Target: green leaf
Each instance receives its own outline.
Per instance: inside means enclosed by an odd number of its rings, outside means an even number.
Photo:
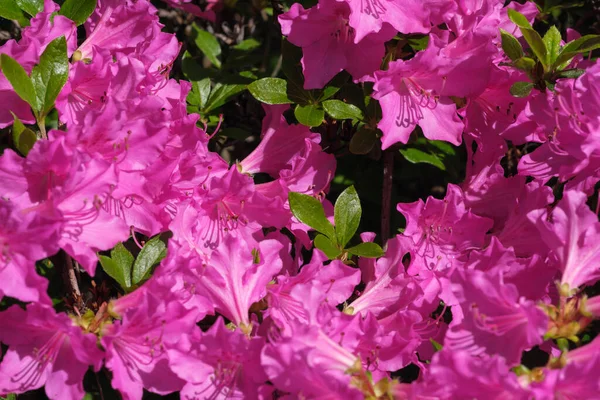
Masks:
[[[322,124],[324,117],[324,111],[319,105],[311,104],[305,106],[297,105],[294,111],[294,114],[297,120],[302,124],[306,126],[312,127],[316,127]]]
[[[534,84],[530,82],[527,82],[522,81],[518,82],[515,82],[510,88],[510,92],[513,96],[518,97],[527,97],[531,92],[534,86]]]
[[[539,60],[544,66],[548,66],[547,59],[547,50],[543,40],[537,31],[530,29],[521,29],[524,37],[533,52]]]
[[[126,291],[131,288],[132,284],[131,278],[132,270],[132,266],[134,262],[134,256],[124,247],[122,243],[118,243],[111,251],[111,258],[101,255],[99,256],[100,262],[105,272],[115,280]]]
[[[355,119],[362,120],[364,117],[362,111],[356,106],[352,104],[349,104],[339,100],[327,100],[322,103],[322,105],[325,111],[333,118],[338,120],[347,119]]]
[[[19,97],[28,103],[36,112],[40,108],[37,101],[36,92],[32,81],[25,70],[16,60],[5,54],[0,54],[0,65],[3,73]]]
[[[319,200],[311,196],[294,192],[290,192],[288,196],[291,211],[298,220],[331,239],[336,240],[335,230],[333,226],[326,217],[324,211],[323,206]]]
[[[384,251],[378,244],[371,242],[363,242],[356,246],[352,247],[346,250],[350,253],[360,257],[371,258],[376,258],[380,257],[384,255]]]
[[[517,68],[526,72],[531,72],[535,66],[536,64],[535,60],[529,57],[523,57],[519,59],[515,61],[514,60],[513,66]]]
[[[151,272],[151,268],[162,260],[166,255],[166,244],[160,240],[160,236],[157,235],[146,242],[135,260],[133,267],[132,280],[133,284],[137,285],[148,277]]]
[[[501,34],[502,48],[506,55],[513,61],[515,61],[523,57],[524,53],[523,52],[523,48],[519,42],[513,35],[502,29],[500,29]]]
[[[39,64],[34,67],[31,74],[31,78],[36,92],[37,101],[39,105],[39,110],[41,115],[46,115],[54,106],[55,100],[68,79],[69,63],[67,53],[66,37],[62,36],[50,42],[41,56]]]
[[[337,242],[340,247],[344,247],[352,238],[357,230],[359,225],[362,213],[362,210],[359,198],[354,186],[350,186],[342,192],[336,201],[334,209],[334,217]]]
[[[0,17],[10,20],[14,20],[18,21],[21,26],[28,23],[28,20],[24,14],[22,10],[17,4],[15,0],[0,0]]]
[[[7,397],[4,397],[0,396],[0,400],[17,400],[17,398],[16,394],[10,393],[5,396]]]
[[[445,171],[446,167],[444,163],[437,154],[433,154],[424,150],[410,147],[411,148],[404,148],[399,150],[406,160],[414,164],[423,163],[429,164],[434,166],[438,168],[443,171]]]
[[[186,99],[188,103],[197,107],[197,109],[201,109],[205,106],[211,91],[211,82],[210,78],[206,78],[199,81],[192,81],[192,89],[188,95],[187,99]]]
[[[414,35],[416,36],[412,36],[407,39],[408,44],[416,53],[416,51],[420,51],[426,49],[429,43],[429,35]]]
[[[350,141],[349,145],[349,149],[351,153],[356,154],[368,154],[372,149],[377,142],[377,138],[376,131],[363,126],[353,135]]]
[[[575,79],[579,77],[585,73],[585,69],[581,69],[573,68],[575,69],[570,69],[561,71],[555,76],[558,78],[566,78]]]
[[[43,11],[44,5],[44,0],[15,0],[16,4],[24,11],[29,15],[34,16]]]
[[[249,38],[249,39],[244,40],[241,42],[232,47],[233,49],[248,52],[246,51],[251,51],[256,49],[261,46],[260,42],[253,38]]]
[[[559,30],[555,26],[551,26],[544,36],[543,39],[544,44],[547,51],[546,60],[547,65],[552,65],[556,60],[559,54],[560,50],[561,35]]]
[[[507,8],[507,11],[509,19],[519,27],[521,28],[528,29],[532,29],[532,26],[524,15],[511,8]]]
[[[62,5],[59,10],[59,14],[64,16],[75,22],[77,26],[82,25],[89,17],[94,11],[97,5],[97,0],[66,0]]]
[[[321,90],[316,92],[319,103],[331,97],[341,89],[351,77],[349,73],[344,70],[339,73],[327,83],[327,85]]]
[[[225,84],[217,83],[213,89],[206,103],[206,104],[202,110],[204,113],[208,113],[218,108],[227,102],[236,95],[246,89],[246,84]]]
[[[30,129],[25,126],[15,114],[11,112],[12,116],[13,114],[14,121],[12,129],[12,134],[13,142],[18,151],[25,157],[34,145],[37,140],[36,134]]]
[[[221,53],[221,48],[216,38],[210,33],[206,31],[201,29],[198,25],[194,24],[193,26],[194,34],[194,40],[196,45],[204,54],[210,61],[214,65],[218,68],[221,68],[221,63],[218,57]]]
[[[600,48],[600,35],[586,35],[578,39],[572,41],[568,43],[564,46],[554,64],[556,66],[561,69],[567,66],[570,62],[573,57],[578,54],[583,53],[594,50]]]
[[[248,85],[248,89],[253,96],[258,100],[264,103],[273,105],[274,104],[289,104],[293,102],[287,97],[287,84],[286,80],[278,78],[263,78]]]
[[[336,245],[336,244],[323,235],[319,234],[314,238],[314,245],[319,249],[324,252],[327,257],[332,260],[336,259],[342,252]]]

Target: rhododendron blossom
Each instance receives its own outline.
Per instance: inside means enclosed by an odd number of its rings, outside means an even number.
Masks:
[[[0,1],[0,342],[0,398],[140,400],[149,396],[186,399],[527,400],[600,398],[600,364],[600,189],[600,37],[593,17],[597,3],[472,0],[324,0],[312,1],[128,0]]]

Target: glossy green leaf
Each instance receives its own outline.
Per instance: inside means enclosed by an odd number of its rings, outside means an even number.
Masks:
[[[350,141],[349,145],[349,149],[351,153],[356,154],[368,154],[373,148],[377,142],[377,136],[376,131],[363,126],[353,135]]]
[[[360,257],[371,258],[376,258],[380,257],[384,255],[384,251],[378,244],[371,242],[363,242],[356,246],[347,249],[348,252],[352,254]]]
[[[94,11],[97,5],[97,0],[67,0],[60,6],[59,14],[64,16],[75,22],[77,26],[82,25],[89,17]]]
[[[560,51],[561,35],[559,31],[555,26],[551,26],[544,36],[543,39],[544,44],[547,51],[546,59],[547,65],[552,65],[556,60],[558,56]]]
[[[334,217],[337,242],[342,248],[351,240],[358,228],[362,214],[362,210],[359,198],[354,186],[350,186],[342,192],[336,201],[334,209]]]
[[[408,147],[410,148],[404,148],[399,150],[406,160],[414,164],[423,163],[429,164],[434,166],[442,170],[446,169],[445,163],[441,160],[437,154],[433,154],[418,148]]]
[[[248,89],[253,96],[258,100],[264,103],[273,105],[274,104],[288,104],[293,102],[287,97],[287,84],[286,80],[278,78],[263,78],[248,85]]]
[[[37,139],[35,132],[25,126],[15,114],[11,112],[12,116],[13,114],[14,122],[12,128],[12,134],[13,142],[18,151],[26,157],[28,153],[34,145]]]
[[[336,245],[335,243],[325,236],[319,233],[314,240],[314,245],[319,249],[324,252],[327,257],[332,260],[337,258],[342,252]]]
[[[347,119],[355,119],[362,120],[364,117],[361,109],[354,105],[346,103],[340,100],[327,100],[322,103],[323,108],[332,118],[340,120]]]
[[[294,192],[290,192],[288,196],[291,211],[298,220],[331,239],[336,240],[335,231],[333,226],[326,217],[324,211],[323,206],[319,200],[311,196]]]
[[[166,244],[160,240],[160,236],[156,236],[147,241],[134,261],[132,276],[132,283],[136,285],[148,278],[154,265],[158,264],[166,255]]]
[[[511,86],[510,91],[511,94],[516,97],[527,97],[531,92],[534,86],[534,84],[530,82],[526,82],[522,81],[520,82],[516,82]]]
[[[227,102],[233,98],[233,97],[246,89],[246,84],[223,84],[217,83],[213,89],[202,111],[208,113],[220,107]]]
[[[31,16],[35,16],[39,13],[43,11],[44,5],[44,0],[15,0],[16,4],[24,11]]]
[[[566,44],[561,51],[560,54],[556,60],[554,65],[560,69],[566,67],[574,57],[578,54],[583,53],[594,50],[600,48],[600,35],[586,35],[582,37],[572,41]]]
[[[211,83],[210,78],[206,78],[199,81],[192,81],[192,89],[188,95],[186,100],[188,104],[195,106],[197,109],[201,109],[205,106],[211,91]]]
[[[524,15],[513,9],[507,7],[507,11],[509,19],[519,27],[522,28],[528,29],[532,29],[532,26]]]
[[[5,54],[0,54],[0,65],[3,73],[19,97],[25,101],[35,110],[39,110],[39,107],[35,89],[32,81],[23,67],[15,60],[11,57]]]
[[[515,61],[514,60],[513,66],[517,68],[526,72],[528,72],[532,71],[536,64],[535,60],[529,57],[523,57],[519,59]]]
[[[306,126],[315,127],[321,125],[323,121],[324,117],[324,111],[319,105],[312,104],[304,106],[300,105],[295,107],[294,114],[298,122]]]
[[[501,34],[501,38],[502,48],[506,55],[513,61],[515,61],[523,57],[524,53],[523,54],[523,49],[521,45],[518,40],[513,35],[502,29],[500,29]]]
[[[544,42],[538,32],[532,29],[521,29],[524,37],[533,52],[542,64],[545,66],[549,65],[547,61],[548,57],[547,54],[547,50]]]
[[[67,53],[66,37],[62,36],[50,42],[41,56],[40,61],[32,70],[31,77],[36,93],[37,101],[40,106],[39,110],[42,115],[46,115],[54,106],[55,100],[68,79],[69,67],[69,63]]]
[[[100,262],[105,272],[115,280],[126,291],[131,288],[132,284],[131,278],[132,270],[132,266],[134,262],[134,256],[126,249],[122,243],[118,243],[111,251],[111,257],[99,256]]]
[[[575,69],[570,69],[561,71],[555,76],[558,78],[564,78],[575,79],[579,77],[585,73],[584,69],[573,68]]]
[[[14,20],[18,21],[21,26],[28,23],[28,19],[24,14],[22,10],[18,5],[15,0],[0,0],[0,17],[10,20]]]
[[[218,68],[221,68],[221,62],[218,57],[221,53],[221,48],[216,38],[210,33],[200,28],[198,25],[194,24],[193,26],[194,36],[194,40],[196,45],[204,54],[208,58],[212,64]]]

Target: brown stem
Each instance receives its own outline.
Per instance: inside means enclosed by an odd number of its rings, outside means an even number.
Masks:
[[[384,246],[389,238],[390,230],[391,197],[392,186],[393,182],[394,156],[396,151],[395,148],[389,148],[384,151],[383,158],[384,163],[383,176],[382,201],[381,208],[381,231],[382,243]]]
[[[45,125],[45,118],[42,118],[37,120],[37,123],[40,130],[41,138],[43,139],[47,139],[47,135]]]
[[[82,299],[75,269],[75,262],[65,251],[65,259],[63,273],[63,279],[65,283],[67,291],[67,295],[73,298],[74,302],[73,305],[79,310],[82,305]]]

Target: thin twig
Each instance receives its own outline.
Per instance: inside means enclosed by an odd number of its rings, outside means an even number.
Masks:
[[[74,308],[76,307],[78,312],[81,307],[82,299],[80,290],[75,269],[75,262],[65,251],[65,261],[64,265],[63,276],[67,291],[69,296],[73,297],[74,303]]]
[[[394,158],[395,152],[395,148],[389,148],[384,151],[383,159],[384,163],[383,178],[382,201],[381,208],[381,231],[382,243],[384,246],[389,237],[390,231],[391,196],[393,180]]]

